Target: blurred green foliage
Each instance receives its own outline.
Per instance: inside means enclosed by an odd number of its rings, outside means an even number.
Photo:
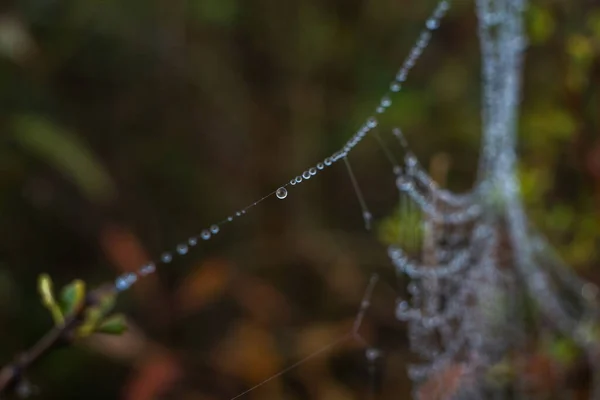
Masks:
[[[338,148],[371,113],[418,34],[435,1],[381,0],[365,2],[343,0],[270,2],[261,0],[111,1],[85,0],[52,1],[12,0],[0,7],[0,327],[0,360],[6,360],[35,341],[49,325],[32,284],[43,269],[62,282],[79,278],[94,286],[132,269],[277,187]],[[385,277],[394,275],[378,240],[363,231],[359,208],[344,170],[335,167],[292,189],[285,201],[267,201],[198,250],[125,295],[116,308],[132,316],[134,329],[114,343],[90,338],[88,350],[59,353],[32,372],[44,398],[152,398],[148,393],[171,393],[176,398],[229,398],[298,357],[309,341],[313,349],[326,344],[323,323],[352,315],[365,287],[359,278],[376,269]],[[527,53],[519,148],[521,176],[528,212],[570,265],[599,283],[600,137],[600,8],[594,3],[544,1],[533,2],[527,14],[530,45]],[[392,126],[401,126],[412,148],[427,169],[441,153],[451,161],[445,179],[452,190],[468,190],[475,176],[480,136],[479,52],[472,2],[457,2],[380,124],[385,141]],[[380,224],[386,241],[410,234],[412,217],[396,211],[397,193],[389,166],[375,144],[366,140],[352,155],[352,166],[376,217],[394,216]],[[282,390],[330,399],[360,397],[366,386],[347,369],[365,364],[348,350],[331,356],[327,374],[290,373],[285,382],[255,394],[254,398],[282,398]],[[401,326],[391,335],[388,321],[372,335],[401,356],[391,359],[379,398],[394,398],[409,391],[402,367],[409,353]],[[95,327],[117,332],[121,316],[108,319],[90,314]],[[76,286],[66,291],[67,305],[80,298]],[[209,272],[196,282],[191,270]],[[261,357],[251,358],[257,348]]]

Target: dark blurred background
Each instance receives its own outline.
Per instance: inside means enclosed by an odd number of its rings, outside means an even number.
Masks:
[[[38,274],[48,272],[58,286],[80,277],[92,288],[140,265],[268,193],[338,149],[371,114],[421,30],[436,2],[411,0],[173,0],[169,1],[63,0],[7,0],[0,7],[0,364],[9,361],[53,326],[49,313],[42,307],[35,287]],[[377,223],[373,232],[365,232],[360,209],[345,168],[339,163],[290,190],[284,201],[271,197],[189,253],[119,297],[118,310],[130,317],[131,332],[119,337],[96,336],[73,348],[57,351],[44,358],[28,375],[43,399],[228,399],[344,335],[350,328],[371,273],[383,276],[362,329],[364,339],[383,352],[371,375],[362,344],[350,340],[245,396],[254,399],[318,399],[407,398],[411,391],[404,367],[412,359],[403,325],[393,319],[394,300],[407,282],[397,281],[384,246],[400,222],[394,216],[398,196],[391,169],[373,138],[366,138],[349,157]],[[526,16],[531,43],[527,54],[519,149],[523,189],[530,215],[574,270],[598,283],[600,223],[600,1],[533,1]],[[380,132],[389,143],[391,127],[400,126],[421,162],[453,190],[467,190],[475,177],[480,139],[480,65],[474,2],[457,0],[380,124]]]

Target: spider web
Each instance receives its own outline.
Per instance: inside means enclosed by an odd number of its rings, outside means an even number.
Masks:
[[[406,275],[410,281],[407,288],[410,298],[397,300],[396,317],[407,323],[411,347],[422,361],[409,367],[409,376],[415,383],[415,397],[422,397],[424,384],[439,380],[436,392],[439,398],[485,398],[503,393],[506,388],[487,379],[492,371],[515,352],[526,351],[531,332],[550,329],[570,338],[584,351],[591,365],[596,365],[596,349],[593,343],[594,323],[597,317],[596,288],[574,275],[527,219],[521,199],[516,171],[516,125],[519,107],[523,54],[526,44],[523,23],[524,0],[476,0],[482,58],[482,146],[477,180],[470,192],[458,194],[442,188],[432,179],[413,154],[399,128],[393,132],[404,150],[404,160],[400,164],[377,132],[378,118],[393,104],[393,95],[399,91],[450,6],[449,0],[441,0],[428,19],[417,41],[376,108],[375,112],[339,150],[267,195],[208,227],[160,256],[159,261],[146,264],[136,272],[119,276],[115,282],[115,290],[126,291],[140,278],[155,272],[157,266],[172,263],[174,256],[185,256],[192,247],[217,235],[224,226],[240,218],[258,204],[272,196],[285,200],[292,187],[312,178],[339,161],[343,161],[358,199],[366,229],[371,229],[372,216],[347,156],[369,134],[374,136],[392,165],[400,195],[401,224],[415,218],[415,228],[397,244],[389,247],[388,254],[398,274]],[[377,277],[373,277],[368,287],[351,331],[340,339],[235,397],[240,397],[345,340],[364,342],[358,332],[368,307]],[[451,391],[443,376],[451,367],[458,368],[460,385]],[[379,351],[367,346],[366,356],[371,377]],[[542,317],[532,322],[527,312],[528,306]],[[592,398],[599,398],[598,379],[595,375]],[[519,390],[522,384],[517,377],[511,384]]]

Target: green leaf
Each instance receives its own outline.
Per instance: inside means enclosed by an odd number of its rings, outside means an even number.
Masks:
[[[86,309],[84,320],[77,330],[77,336],[81,338],[93,334],[104,321],[106,317],[112,310],[116,302],[116,293],[113,291],[102,291],[98,293],[98,298],[96,303]]]
[[[96,330],[97,333],[102,333],[115,335],[119,335],[123,333],[127,330],[127,322],[125,316],[121,314],[114,314],[106,319],[100,324]]]
[[[52,315],[55,324],[60,325],[64,324],[64,317],[61,310],[54,297],[52,280],[48,274],[41,274],[38,279],[38,290],[40,294],[43,305],[48,308]]]
[[[106,170],[89,147],[76,135],[52,121],[37,116],[25,115],[14,119],[12,126],[14,134],[13,138],[22,148],[38,157],[59,171],[81,190],[90,200],[98,202],[105,202],[113,197],[116,191],[114,184]]]
[[[77,335],[80,339],[88,336],[92,334],[96,330],[98,325],[104,316],[104,315],[98,307],[89,307],[86,311],[84,320],[77,330]]]
[[[72,314],[82,307],[85,300],[85,283],[80,280],[74,280],[72,283],[64,287],[61,293],[61,307],[63,314],[67,316]]]

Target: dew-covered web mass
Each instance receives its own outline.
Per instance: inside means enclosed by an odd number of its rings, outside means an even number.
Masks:
[[[482,94],[481,99],[482,141],[478,174],[471,190],[464,193],[455,193],[440,186],[420,163],[400,129],[381,129],[378,117],[394,105],[394,95],[399,92],[450,6],[449,0],[441,0],[427,19],[413,47],[371,115],[338,151],[302,171],[274,191],[202,230],[161,255],[156,263],[144,264],[137,272],[124,274],[116,279],[115,288],[119,291],[128,290],[139,278],[155,272],[156,268],[172,262],[174,257],[187,255],[195,246],[218,235],[222,229],[271,196],[283,201],[293,195],[294,186],[319,175],[342,160],[356,196],[357,211],[362,216],[366,230],[371,230],[373,218],[354,170],[351,158],[352,150],[369,134],[379,144],[394,173],[394,181],[389,182],[398,189],[400,214],[405,217],[400,223],[415,225],[387,250],[390,261],[397,274],[407,279],[406,295],[398,297],[395,310],[397,319],[406,322],[411,349],[420,360],[409,367],[408,374],[414,385],[414,398],[422,398],[422,386],[440,379],[439,398],[475,399],[510,398],[510,393],[519,393],[526,384],[516,369],[508,381],[496,382],[489,377],[518,354],[529,351],[530,337],[544,331],[570,338],[581,350],[593,370],[592,398],[600,398],[598,351],[593,338],[597,328],[598,307],[597,300],[598,288],[575,275],[562,261],[528,219],[522,202],[517,174],[516,143],[524,52],[527,44],[523,21],[526,0],[476,0],[482,69]],[[379,349],[370,346],[357,334],[378,278],[374,276],[366,291],[353,327],[348,334],[309,357],[315,357],[344,340],[355,340],[365,345],[365,359],[372,377],[378,359],[384,356]],[[450,366],[456,370],[460,384],[447,392],[442,378]],[[402,153],[393,151],[386,144],[383,133],[399,142]],[[258,387],[308,360],[303,359],[264,381]],[[255,389],[251,388],[234,398],[240,397]]]

